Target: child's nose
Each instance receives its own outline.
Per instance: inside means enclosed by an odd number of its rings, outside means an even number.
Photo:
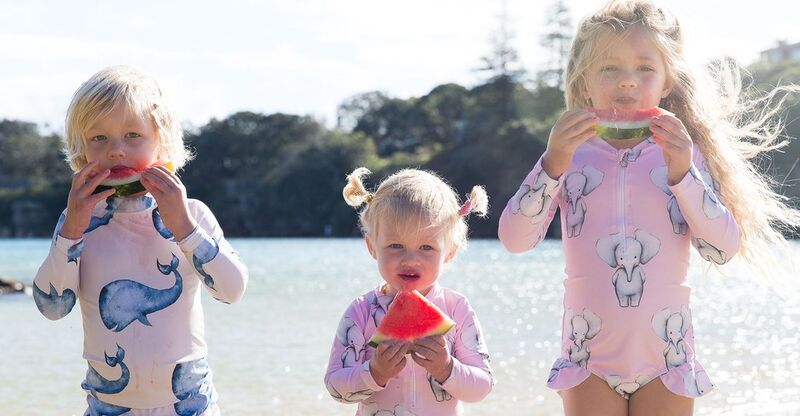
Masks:
[[[114,149],[109,151],[108,156],[111,159],[119,159],[124,157],[124,152],[120,149]]]
[[[409,264],[418,263],[419,261],[419,256],[412,250],[408,250],[404,255],[402,259],[403,264]]]
[[[634,88],[638,85],[636,81],[633,77],[627,76],[620,79],[619,84],[618,84],[620,88],[627,89]]]
[[[124,149],[119,145],[113,145],[109,148],[108,153],[108,158],[112,159],[116,159],[123,158],[125,155]]]

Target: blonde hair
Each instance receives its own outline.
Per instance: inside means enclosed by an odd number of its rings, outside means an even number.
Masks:
[[[707,168],[718,185],[721,197],[739,225],[741,236],[739,254],[749,263],[760,269],[768,280],[764,267],[773,255],[771,246],[777,245],[790,250],[782,233],[800,225],[800,212],[786,205],[787,198],[776,193],[771,186],[775,184],[770,178],[759,172],[750,160],[762,153],[785,146],[788,142],[781,139],[782,123],[775,120],[786,97],[783,93],[799,91],[795,86],[777,88],[765,95],[758,96],[754,91],[743,92],[741,75],[738,66],[730,60],[722,60],[709,64],[704,70],[696,70],[690,67],[683,53],[683,36],[677,19],[663,9],[646,0],[621,0],[608,2],[601,10],[581,21],[572,47],[567,67],[565,96],[568,109],[587,106],[585,74],[592,64],[609,46],[600,42],[605,35],[625,36],[635,26],[643,28],[652,36],[652,40],[663,56],[671,85],[669,95],[661,101],[661,107],[675,114],[684,124],[691,138],[706,160]]]
[[[65,140],[64,152],[72,170],[77,171],[86,166],[85,146],[87,132],[96,122],[109,114],[120,105],[127,105],[132,112],[153,122],[157,128],[159,157],[172,163],[177,170],[193,157],[191,153],[184,145],[182,129],[173,108],[169,105],[156,80],[149,75],[131,66],[121,65],[105,68],[94,74],[77,89],[74,93],[66,115]]]
[[[488,197],[483,187],[474,185],[469,196],[463,204],[459,202],[455,191],[435,173],[416,169],[404,169],[390,176],[381,182],[374,194],[369,192],[363,184],[363,178],[371,173],[367,168],[359,167],[346,177],[347,183],[343,189],[343,197],[350,206],[357,207],[367,204],[360,212],[360,223],[363,234],[373,237],[377,236],[380,218],[393,218],[398,226],[421,228],[435,228],[444,233],[446,243],[462,247],[466,244],[468,227],[465,220],[466,216],[472,213],[482,217],[486,215],[488,207]]]

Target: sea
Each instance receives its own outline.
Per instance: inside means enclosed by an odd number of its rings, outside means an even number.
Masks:
[[[249,268],[250,281],[242,301],[227,306],[203,294],[209,359],[224,415],[354,415],[356,407],[335,402],[324,388],[323,379],[338,321],[351,300],[381,283],[376,264],[360,239],[230,239]],[[709,268],[694,252],[688,279],[693,289],[692,310],[697,356],[719,389],[695,402],[695,415],[800,415],[800,303],[794,295],[799,276],[783,276],[783,284],[766,284],[755,272],[736,260],[719,269]],[[564,259],[560,240],[546,240],[529,253],[509,254],[497,240],[473,240],[447,267],[438,282],[467,296],[481,321],[497,385],[484,401],[465,404],[465,414],[475,416],[562,415],[561,397],[544,385],[553,361],[559,356],[563,293]],[[0,415],[82,415],[86,408],[86,397],[80,385],[87,369],[82,357],[82,328],[78,306],[62,320],[50,321],[39,314],[30,295],[0,296]],[[0,239],[0,276],[30,283],[49,248],[49,239]],[[794,260],[800,264],[800,242],[791,242]]]

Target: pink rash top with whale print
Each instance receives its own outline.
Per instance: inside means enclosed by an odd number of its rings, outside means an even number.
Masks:
[[[698,397],[713,389],[714,384],[695,357],[694,336],[689,305],[691,289],[686,281],[691,245],[695,246],[703,259],[720,264],[726,263],[738,250],[740,233],[733,216],[719,199],[717,185],[710,176],[703,157],[695,145],[691,169],[680,182],[672,186],[667,184],[667,168],[660,148],[650,138],[629,149],[617,149],[596,136],[576,149],[570,168],[556,181],[543,172],[540,159],[505,208],[500,219],[499,238],[510,252],[522,252],[532,249],[542,240],[556,210],[560,206],[566,278],[562,332],[562,357],[556,360],[548,379],[547,386],[559,390],[568,389],[581,383],[592,373],[607,381],[610,387],[625,398],[657,376],[672,393],[690,397]]]
[[[82,317],[84,341],[83,356],[89,364],[86,380],[82,384],[91,408],[99,405],[116,408],[140,409],[175,408],[177,414],[184,400],[191,402],[201,396],[213,401],[216,395],[210,384],[210,373],[204,360],[207,355],[201,294],[203,288],[217,300],[227,303],[237,302],[245,291],[248,279],[247,269],[226,239],[212,212],[202,201],[188,199],[188,211],[199,224],[191,234],[178,243],[163,223],[154,198],[148,194],[142,197],[115,199],[99,203],[94,209],[89,227],[79,240],[66,239],[58,234],[64,219],[63,213],[56,228],[50,249],[34,280],[34,299],[41,312],[51,320],[62,319],[78,301]],[[202,367],[186,369],[185,364],[203,361]],[[185,384],[196,390],[188,392],[177,389]]]

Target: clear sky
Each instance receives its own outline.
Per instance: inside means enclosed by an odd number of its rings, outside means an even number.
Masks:
[[[0,0],[0,118],[18,119],[47,125],[59,131],[72,92],[89,76],[104,66],[124,63],[133,64],[153,74],[171,94],[185,122],[200,126],[213,117],[222,118],[241,110],[310,114],[333,126],[337,105],[351,95],[378,89],[397,97],[421,96],[441,83],[454,82],[473,87],[481,78],[474,70],[480,65],[480,57],[488,54],[490,36],[498,28],[503,0],[236,0],[216,1],[180,0],[94,1]],[[679,17],[687,31],[689,54],[700,60],[727,54],[746,64],[757,60],[760,51],[774,47],[777,40],[800,41],[796,7],[786,0],[763,0],[755,2],[667,0],[660,2]],[[533,73],[547,55],[539,44],[550,0],[505,0],[515,46],[526,69]],[[605,0],[566,0],[574,22],[602,5]]]

